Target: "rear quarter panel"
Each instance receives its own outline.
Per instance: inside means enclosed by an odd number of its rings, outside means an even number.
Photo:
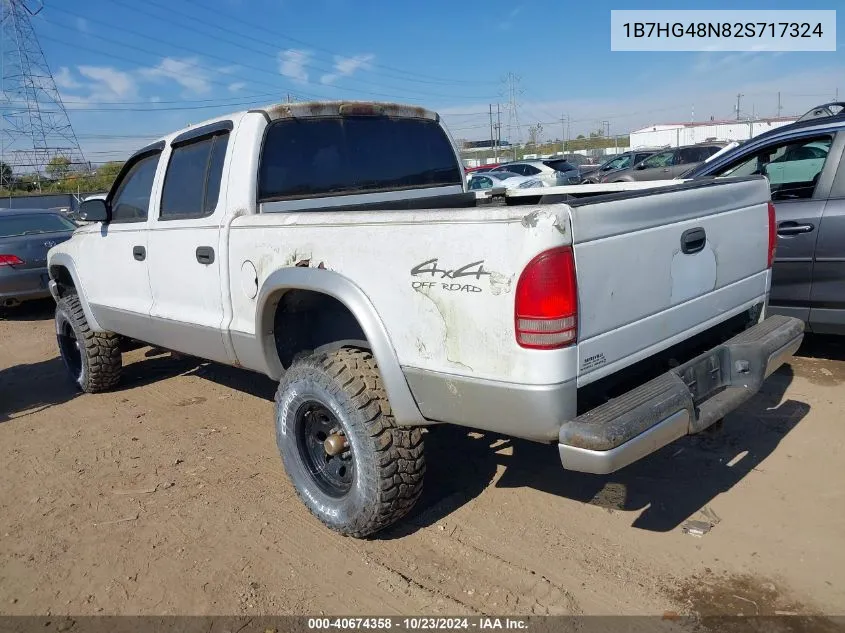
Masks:
[[[259,288],[274,271],[306,263],[312,268],[322,267],[342,275],[366,294],[384,324],[401,365],[438,372],[530,384],[552,384],[575,376],[575,349],[540,352],[519,348],[514,339],[514,291],[520,271],[540,251],[571,242],[568,205],[545,206],[539,213],[533,207],[500,207],[413,211],[340,212],[320,211],[258,214],[236,218],[231,227],[228,263],[232,277],[233,331],[254,336],[256,303],[239,287],[243,263],[251,262],[256,269]]]

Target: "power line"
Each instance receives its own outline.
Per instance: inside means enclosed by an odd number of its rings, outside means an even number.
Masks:
[[[194,16],[188,16],[192,22],[192,26],[187,26],[173,19],[172,14],[187,15],[171,7],[167,8],[169,16],[165,18],[143,10],[133,5],[124,3],[119,0],[113,0],[116,4],[174,26],[203,35],[210,35],[215,38],[215,42],[226,42],[241,49],[250,50],[266,56],[266,52],[249,45],[199,30],[193,23],[208,24],[214,28],[230,35],[234,32],[230,29],[225,29]],[[192,48],[136,31],[122,25],[118,28],[123,32],[130,33],[150,41],[167,45],[171,47],[227,63],[231,63],[232,59]],[[415,92],[429,97],[434,96],[463,99],[478,99],[478,96],[456,95],[447,95],[418,90],[401,88],[410,92]],[[65,9],[57,8],[59,11],[75,17],[80,17],[113,29],[118,27],[98,19],[86,17]],[[279,78],[279,72],[249,64],[239,63],[239,66]],[[383,85],[362,79],[356,79],[357,83],[371,85],[377,87],[384,87]],[[315,67],[316,69],[328,74],[336,72],[335,68]],[[338,86],[331,86],[335,89],[359,92],[368,92],[361,90]],[[50,22],[50,24],[75,31],[73,27]],[[393,95],[386,95],[375,92],[369,92],[376,95],[397,98]],[[203,67],[213,72],[220,73],[219,69]],[[317,87],[319,85],[306,80],[302,82]],[[147,0],[147,4],[158,6],[155,2]],[[124,43],[111,40],[119,45],[125,45]],[[249,41],[257,41],[250,36]],[[276,50],[275,46],[267,44]]]
[[[142,65],[145,63],[138,60],[119,55],[111,51],[104,51],[85,46],[77,42],[71,42],[50,36],[40,35],[41,39],[50,41],[70,47],[76,50],[84,50],[99,55],[105,55],[112,59],[117,59],[138,65]],[[119,42],[104,37],[100,37],[101,40],[112,42],[118,45],[137,50],[158,57],[160,53]],[[230,83],[203,77],[203,80],[211,84],[221,85],[228,88]],[[197,64],[184,62],[186,66],[217,72],[217,70]],[[273,87],[280,92],[284,90],[284,87],[277,85],[259,81],[252,80],[252,83],[256,83]],[[320,98],[320,97],[306,93],[300,92],[299,94],[311,97]]]
[[[330,55],[338,55],[338,53],[275,30],[268,29],[266,26],[246,21],[239,17],[231,14],[225,14],[226,21],[234,21],[274,36],[289,40],[297,44],[311,48]],[[496,81],[461,80],[448,80],[417,72],[411,72],[379,63],[373,63],[374,67],[381,68],[395,72],[417,77],[426,78],[435,81],[441,81],[445,83],[462,85],[473,84],[482,84],[491,85],[497,83]],[[186,0],[188,2],[207,11],[208,6],[194,0]]]

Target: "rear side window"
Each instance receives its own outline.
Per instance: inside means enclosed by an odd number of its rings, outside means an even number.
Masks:
[[[268,129],[263,147],[259,172],[259,201],[330,196],[453,185],[462,185],[462,171],[451,143],[443,129],[434,121],[419,119],[362,116],[280,120],[274,123]]]
[[[161,206],[160,219],[181,219],[198,218],[213,214],[218,201],[223,166],[229,134],[226,133],[205,138],[173,148],[165,177]]]
[[[675,165],[687,164],[697,162],[704,159],[703,153],[701,148],[686,148],[678,151],[675,161]]]

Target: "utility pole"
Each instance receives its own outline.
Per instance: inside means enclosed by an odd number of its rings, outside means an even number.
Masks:
[[[740,114],[741,110],[740,109],[741,99],[744,95],[740,93],[737,94],[736,113],[736,121],[740,120]]]
[[[566,125],[568,121],[568,117],[566,115],[562,115],[561,119],[560,119],[562,127],[561,148],[561,153],[565,155],[565,147],[567,134],[566,133]]]
[[[497,113],[496,136],[495,156],[497,164],[499,161],[499,154],[501,143],[501,112],[500,105],[501,104],[497,103]]]
[[[781,98],[781,94],[779,91],[777,94],[778,98],[777,111],[777,117],[779,118],[781,115],[782,109]]]
[[[492,108],[492,104],[489,104],[489,114],[490,130],[490,134],[491,150],[493,149],[495,142],[494,137]]]
[[[518,111],[517,94],[519,91],[517,87],[520,80],[520,78],[513,73],[509,72],[506,78],[508,94],[508,137],[513,149],[513,159],[516,160],[516,146],[521,137]],[[516,130],[516,136],[512,135],[514,127]]]

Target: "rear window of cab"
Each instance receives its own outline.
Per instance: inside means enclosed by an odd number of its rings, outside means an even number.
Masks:
[[[270,124],[266,134],[260,160],[258,190],[259,202],[289,199],[334,196],[441,186],[462,185],[463,173],[452,144],[442,127],[433,120],[376,116],[339,116],[281,120]]]

